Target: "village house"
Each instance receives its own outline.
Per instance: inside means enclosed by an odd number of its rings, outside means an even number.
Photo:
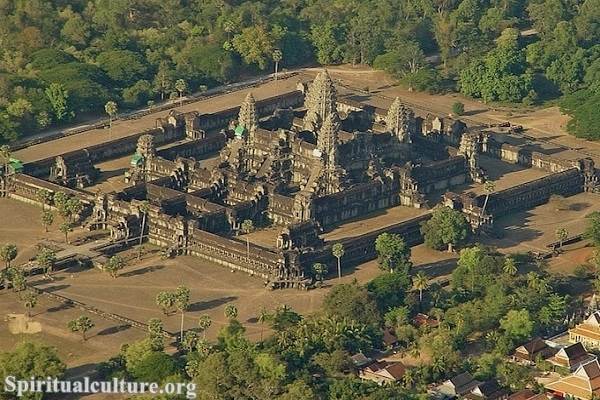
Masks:
[[[536,393],[534,392],[530,389],[523,389],[519,391],[508,396],[507,400],[548,400],[548,396],[544,393]]]
[[[450,398],[455,398],[459,396],[463,396],[471,392],[471,390],[481,383],[475,380],[472,375],[468,372],[464,372],[444,382],[437,388],[437,392],[445,397]]]
[[[356,368],[361,368],[371,363],[372,359],[368,357],[367,357],[361,352],[358,353],[350,357],[353,364]]]
[[[593,361],[580,365],[573,374],[569,375],[551,383],[545,385],[545,387],[550,393],[556,397],[563,398],[569,397],[582,400],[590,400],[600,395],[600,366],[595,358]]]
[[[589,316],[583,323],[577,325],[573,328],[569,330],[569,341],[574,343],[579,342],[586,346],[588,348],[593,348],[600,349],[600,311],[596,311]]]
[[[568,368],[572,371],[576,369],[581,365],[589,362],[595,359],[594,355],[588,353],[581,343],[575,343],[561,349],[552,357],[547,360],[553,364],[553,365],[561,367]]]
[[[400,362],[389,363],[385,361],[377,361],[360,370],[359,375],[361,379],[373,381],[380,385],[397,382],[405,375],[406,367]]]
[[[493,380],[488,381],[484,382],[478,384],[468,393],[464,395],[464,398],[472,400],[502,400],[508,398],[508,391],[500,387],[498,383]]]
[[[390,329],[386,329],[383,331],[383,335],[382,340],[383,344],[387,349],[391,349],[395,348],[398,344],[398,339],[394,332]]]
[[[424,327],[434,328],[438,326],[440,322],[436,319],[428,315],[421,313],[417,313],[419,314],[416,314],[412,321],[415,326],[419,328]]]
[[[526,364],[533,365],[538,357],[545,359],[551,356],[556,352],[553,348],[549,347],[545,341],[541,337],[536,337],[530,341],[516,348],[513,357],[514,360]]]

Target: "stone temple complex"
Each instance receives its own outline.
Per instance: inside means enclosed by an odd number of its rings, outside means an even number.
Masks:
[[[430,115],[419,117],[396,98],[386,110],[346,97],[338,98],[336,86],[325,70],[311,82],[300,82],[296,90],[258,101],[249,92],[239,105],[213,114],[170,112],[167,117],[158,119],[155,129],[92,147],[23,165],[23,170],[3,174],[0,194],[35,203],[37,190],[59,191],[81,198],[86,207],[82,217],[89,229],[106,230],[115,242],[134,245],[140,235],[172,255],[189,255],[261,278],[270,288],[307,287],[313,280],[311,266],[316,262],[334,264],[330,246],[341,240],[345,247],[344,264],[355,265],[375,257],[374,238],[383,231],[400,233],[409,245],[421,244],[420,224],[428,219],[437,202],[464,212],[476,232],[485,232],[499,216],[545,203],[552,194],[568,195],[599,190],[599,174],[590,158],[567,161],[502,141],[483,129],[469,129],[462,121]],[[453,192],[454,188],[470,183],[484,183],[488,172],[480,165],[481,156],[546,172],[544,177],[494,192],[486,200],[483,194]],[[328,239],[322,234],[340,225],[394,207],[420,209],[418,216],[342,239]],[[131,155],[129,169],[123,178],[129,185],[122,190],[106,193],[85,190],[98,178],[97,163]],[[244,221],[251,221],[256,230],[275,227],[278,232],[270,246],[245,241],[237,235],[244,231]]]

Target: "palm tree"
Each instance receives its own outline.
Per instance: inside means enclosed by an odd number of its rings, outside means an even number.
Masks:
[[[162,310],[164,315],[168,315],[175,304],[175,297],[174,293],[166,291],[162,291],[157,294],[156,299],[156,303]]]
[[[205,338],[206,334],[206,330],[212,325],[212,320],[209,315],[205,314],[204,314],[199,318],[198,322],[198,326],[200,330],[201,330],[203,334],[203,338]]]
[[[223,25],[223,29],[227,34],[227,41],[231,40],[231,34],[234,30],[235,28],[235,24],[234,22],[230,20],[226,20]]]
[[[182,79],[178,79],[175,83],[175,88],[178,92],[179,94],[179,102],[181,107],[183,101],[182,98],[183,94],[186,90],[187,89],[187,85],[185,81]]]
[[[108,101],[105,105],[105,112],[108,114],[109,118],[109,136],[112,137],[112,125],[113,119],[117,114],[118,109],[117,104],[116,102],[112,101]]]
[[[65,238],[65,243],[69,244],[68,235],[72,230],[72,228],[71,224],[67,221],[65,221],[59,226],[59,230],[64,234]]]
[[[322,263],[315,263],[313,266],[313,271],[317,280],[322,283],[323,281],[324,275],[326,275],[328,271],[327,265]]]
[[[29,318],[31,315],[31,310],[35,307],[37,303],[38,295],[35,291],[31,290],[28,290],[24,292],[19,296],[23,304],[26,309],[26,316]]]
[[[11,284],[14,292],[19,292],[26,289],[26,279],[25,274],[22,269],[13,267],[6,271],[5,275],[8,275]]]
[[[142,246],[145,229],[147,214],[149,210],[149,205],[148,201],[144,201],[140,204],[139,209],[139,211],[142,215],[141,227],[139,241],[139,245],[138,260],[141,259],[142,251]]]
[[[0,259],[5,262],[5,270],[7,270],[11,267],[11,262],[16,258],[18,254],[18,250],[16,245],[12,244],[4,244],[0,249]]]
[[[225,308],[224,313],[227,319],[228,318],[230,320],[236,319],[238,315],[238,311],[237,307],[233,304],[228,304]]]
[[[181,314],[180,339],[183,340],[184,315],[186,310],[189,306],[190,298],[190,293],[191,295],[190,289],[184,286],[179,286],[175,291],[174,296],[174,300],[175,300],[174,304],[176,308]]]
[[[54,214],[50,211],[43,211],[41,217],[41,221],[46,233],[49,231],[49,226],[53,225],[54,219]]]
[[[405,373],[402,378],[402,382],[405,388],[410,389],[414,384],[416,380],[415,377],[414,369],[410,368],[405,371]]]
[[[275,64],[275,68],[274,79],[276,81],[278,77],[278,71],[279,63],[282,59],[282,57],[283,55],[281,50],[277,49],[273,51],[272,57]]]
[[[422,296],[423,290],[426,290],[429,286],[429,280],[428,276],[421,271],[419,271],[413,278],[413,288],[419,291],[419,300],[420,304],[422,301]]]
[[[265,307],[261,307],[257,320],[261,325],[260,341],[264,340],[263,339],[264,323],[268,321],[271,317],[271,314],[267,311]]]
[[[117,278],[119,269],[120,270],[124,268],[125,263],[124,261],[120,256],[116,255],[110,258],[104,267],[105,270],[109,272],[109,273],[113,278]]]
[[[341,259],[344,255],[345,253],[345,249],[343,244],[339,242],[335,243],[332,247],[332,253],[337,260],[338,274],[338,279],[341,279]]]
[[[555,232],[556,236],[559,241],[559,250],[562,250],[563,244],[564,241],[568,238],[569,234],[568,230],[566,228],[562,227],[563,228],[558,228]]]
[[[43,269],[46,276],[51,279],[50,273],[53,271],[54,265],[56,262],[56,253],[52,250],[48,248],[42,248],[36,256],[36,261],[41,268]]]
[[[251,219],[247,219],[242,222],[241,227],[242,232],[247,235],[252,232],[254,229],[253,221]],[[246,236],[247,252],[247,256],[248,260],[250,258],[249,253],[249,240],[248,236]]]
[[[492,181],[486,181],[484,184],[484,189],[486,193],[486,198],[485,196],[484,204],[481,211],[480,218],[485,212],[485,211],[489,198],[490,194],[495,191],[495,183]]]
[[[489,347],[492,348],[494,347],[500,338],[500,333],[496,330],[492,330],[486,334],[485,338]]]
[[[38,200],[42,205],[43,212],[45,210],[45,206],[51,202],[53,197],[52,193],[50,191],[43,189],[39,189],[36,193],[36,197]]]
[[[527,274],[527,283],[530,288],[533,289],[537,290],[541,292],[545,292],[548,288],[549,285],[546,279],[542,278],[540,275],[535,272],[532,271]]]
[[[81,332],[83,341],[87,340],[86,336],[86,332],[93,328],[95,325],[89,317],[85,316],[81,316],[77,318],[68,322],[68,328],[73,332]]]
[[[513,257],[508,256],[504,258],[503,268],[503,272],[508,275],[513,276],[518,272],[518,268],[515,261]]]

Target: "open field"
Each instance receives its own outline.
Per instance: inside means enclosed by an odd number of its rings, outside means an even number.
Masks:
[[[50,232],[46,233],[41,223],[41,217],[42,209],[36,206],[7,198],[0,198],[0,245],[6,243],[12,243],[17,245],[19,252],[15,263],[19,264],[27,261],[36,254],[36,244],[45,239],[49,239],[57,241],[64,241],[64,235],[58,231],[58,226],[62,223],[60,216],[56,215],[54,223],[50,228]]]
[[[88,371],[98,362],[103,361],[116,354],[121,344],[142,338],[145,334],[140,330],[125,326],[120,322],[104,320],[95,315],[87,313],[77,308],[66,306],[45,296],[38,297],[38,303],[32,312],[30,321],[41,326],[41,332],[32,334],[28,333],[11,332],[9,325],[11,320],[7,314],[16,314],[22,317],[25,311],[16,294],[10,291],[0,291],[0,312],[2,316],[0,320],[0,351],[9,351],[20,342],[27,340],[35,340],[56,347],[62,360],[66,363],[69,368],[75,367],[77,368],[69,372],[71,376]],[[83,342],[80,334],[70,332],[67,328],[67,322],[80,316],[85,314],[92,319],[95,326],[88,334],[88,340]],[[57,277],[57,281],[62,280],[70,281],[68,277]]]
[[[557,203],[553,201],[530,210],[516,213],[510,216],[499,219],[496,224],[504,229],[504,237],[500,239],[484,239],[484,243],[497,247],[501,252],[549,251],[546,245],[557,240],[555,233],[558,228],[566,228],[571,236],[582,233],[585,228],[585,218],[589,213],[600,210],[600,205],[597,195],[588,193],[582,193],[564,199],[559,208]],[[592,247],[586,247],[586,241],[565,247],[565,252],[559,256],[550,260],[551,271],[563,273],[572,273],[575,267],[583,263],[591,255]]]

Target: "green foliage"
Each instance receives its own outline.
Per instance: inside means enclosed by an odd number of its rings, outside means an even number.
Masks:
[[[578,137],[586,139],[595,140],[600,139],[598,132],[597,127],[600,122],[600,116],[597,110],[600,103],[600,93],[593,93],[588,90],[582,90],[565,97],[561,103],[561,110],[568,114],[573,118],[568,122],[567,127],[568,131]]]
[[[152,85],[149,81],[145,80],[140,80],[131,86],[124,89],[122,95],[125,102],[128,106],[133,107],[144,105],[152,98],[154,93]]]
[[[392,272],[397,270],[406,274],[412,266],[410,259],[411,249],[406,244],[401,235],[395,234],[383,233],[378,236],[375,242],[375,248],[378,255],[379,265],[381,269]]]
[[[323,308],[326,313],[330,315],[337,316],[341,318],[345,317],[358,322],[368,324],[374,324],[378,323],[380,319],[380,314],[374,296],[365,288],[355,283],[350,284],[344,284],[336,285],[326,296],[323,303]]]
[[[505,29],[497,42],[497,47],[489,52],[481,59],[477,59],[461,72],[459,81],[461,93],[469,96],[482,98],[485,102],[494,101],[521,102],[532,89],[533,76],[526,70],[525,53],[520,47],[518,40],[518,33],[513,29]]]
[[[242,29],[240,34],[236,35],[233,40],[233,46],[247,64],[255,64],[263,71],[266,67],[269,59],[273,53],[276,38],[274,34],[270,32],[263,26],[255,26]]]
[[[89,317],[85,316],[81,316],[77,318],[68,322],[67,327],[73,332],[80,332],[84,341],[86,340],[86,333],[95,326],[95,325]]]
[[[5,262],[6,269],[10,268],[11,262],[17,257],[18,251],[17,246],[13,244],[5,244],[0,247],[0,259]]]
[[[116,255],[110,257],[107,262],[103,267],[104,270],[110,274],[113,278],[117,277],[120,270],[125,266],[125,262],[124,261],[120,256]]]
[[[600,248],[600,212],[593,212],[587,216],[587,222],[584,235],[588,239],[593,243],[596,248]]]
[[[40,267],[44,270],[46,274],[50,274],[52,271],[56,262],[56,252],[51,249],[45,247],[40,250],[36,256],[36,261]]]
[[[506,336],[515,342],[520,342],[529,338],[533,332],[534,325],[527,310],[524,309],[520,310],[510,310],[505,317],[500,320],[500,325]]]
[[[152,351],[147,354],[141,359],[136,362],[134,367],[128,368],[128,372],[137,380],[143,382],[156,382],[160,383],[164,382],[166,378],[172,375],[176,372],[176,366],[174,360],[168,355],[162,352],[156,351]]]
[[[44,381],[47,377],[54,378],[61,378],[66,370],[66,366],[59,358],[56,349],[40,343],[26,341],[17,344],[12,351],[0,353],[0,378],[4,383],[6,376],[13,376],[20,380],[29,380],[33,377]],[[27,393],[21,398],[26,399],[34,399],[41,398],[34,393]]]
[[[465,242],[469,235],[470,229],[469,225],[464,215],[460,212],[447,207],[439,207],[434,210],[432,217],[421,226],[421,231],[424,236],[425,243],[428,247],[439,250],[446,248],[450,249],[459,246]]]
[[[376,302],[378,308],[381,313],[385,313],[392,308],[400,306],[404,304],[406,292],[410,286],[410,279],[406,273],[397,271],[390,274],[382,274],[367,283],[366,287]]]
[[[452,111],[455,115],[459,116],[463,115],[465,110],[464,105],[462,102],[454,102],[452,106]]]
[[[190,92],[254,73],[259,69],[272,69],[274,48],[283,51],[280,66],[306,65],[314,61],[326,65],[345,62],[367,64],[388,71],[409,88],[433,92],[453,85],[459,77],[462,92],[487,100],[536,102],[536,94],[544,99],[561,94],[531,83],[533,77],[539,82],[547,82],[566,93],[596,85],[591,65],[599,58],[594,46],[598,41],[598,0],[588,0],[575,5],[563,0],[524,0],[502,4],[469,0],[442,3],[371,0],[336,2],[267,2],[255,0],[221,4],[213,0],[185,2],[145,0],[134,4],[104,0],[94,2],[93,7],[77,1],[66,7],[60,2],[8,2],[1,15],[3,29],[0,36],[3,46],[0,56],[0,140],[7,142],[71,118],[72,113],[100,113],[105,102],[112,98],[129,107],[135,107],[166,98],[175,91],[174,82],[179,79],[186,80]],[[69,94],[67,118],[56,117],[54,108],[43,94],[51,83],[60,83]],[[20,99],[30,102],[31,109],[20,118],[7,113],[6,108]],[[528,61],[519,63],[525,72],[510,71],[505,61],[519,59],[526,52]],[[514,27],[526,28],[532,25],[539,34],[516,39]],[[425,58],[440,53],[442,65],[434,68]],[[518,44],[516,50],[506,50],[510,41]]]
[[[147,68],[144,60],[140,54],[127,50],[110,50],[101,53],[97,56],[96,61],[98,65],[107,75],[114,82],[121,87],[127,87],[144,78],[147,72]]]

